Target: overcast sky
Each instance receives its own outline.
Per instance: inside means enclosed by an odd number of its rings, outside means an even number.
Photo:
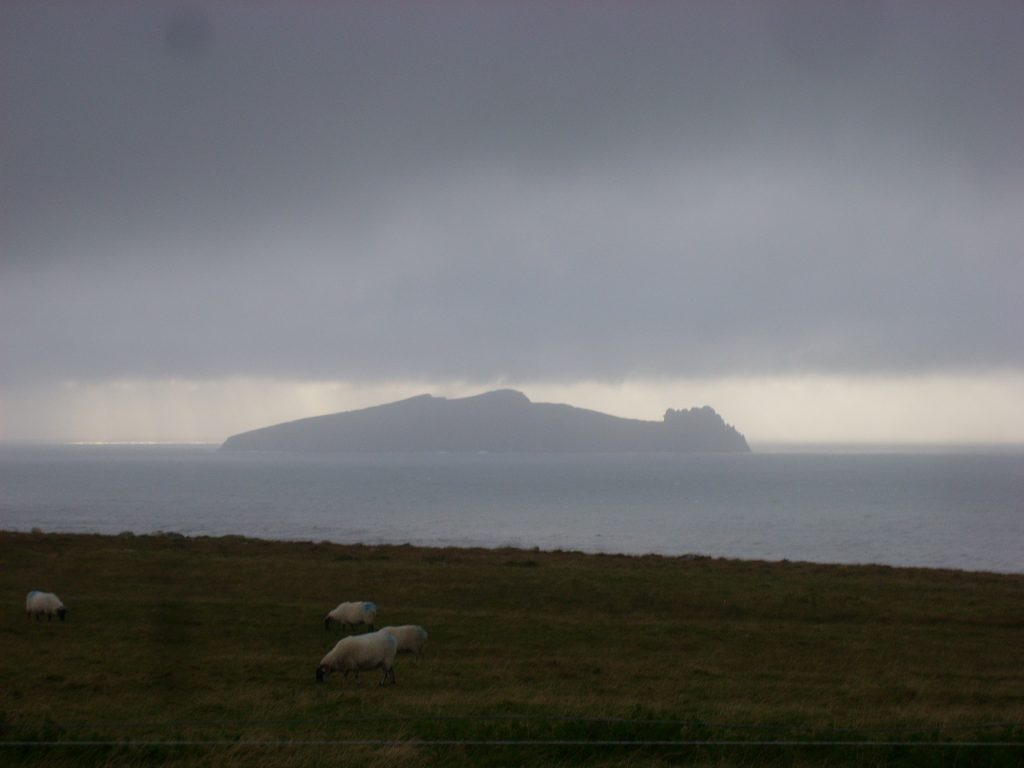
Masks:
[[[1024,441],[1024,2],[507,2],[503,3],[57,2],[8,0],[0,5],[0,440],[212,440],[275,421],[368,405],[422,392],[457,395],[514,385],[536,400],[557,400],[643,418],[659,418],[663,410],[709,403],[753,440]]]

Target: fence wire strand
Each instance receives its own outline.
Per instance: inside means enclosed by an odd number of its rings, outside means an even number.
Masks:
[[[390,739],[230,740],[201,740],[107,741],[100,740],[64,741],[22,741],[0,742],[0,747],[222,747],[359,746],[445,747],[452,746],[535,746],[558,747],[653,747],[662,746],[685,747],[820,747],[960,748],[1024,748],[1024,742],[967,741],[951,742],[850,740],[810,740],[788,739],[753,740],[706,739],[674,740],[589,740],[445,739]]]
[[[152,728],[270,726],[315,726],[330,727],[349,724],[431,722],[530,722],[628,725],[637,726],[667,726],[727,730],[756,730],[780,732],[812,731],[820,733],[911,733],[1024,729],[1024,722],[1011,722],[922,725],[837,726],[792,725],[759,723],[728,723],[688,719],[642,719],[618,717],[592,717],[494,714],[490,715],[438,715],[368,716],[325,718],[245,719],[193,719],[162,721],[121,721],[111,720],[72,722],[46,721],[45,725],[62,730],[76,730],[101,727],[140,729]]]
[[[603,724],[616,725],[668,725],[680,727],[732,730],[815,731],[822,733],[912,733],[958,731],[977,731],[1001,729],[1024,729],[1024,722],[980,723],[947,723],[932,725],[829,726],[799,725],[786,726],[778,723],[721,723],[696,719],[684,720],[661,719],[645,720],[634,718],[590,717],[575,717],[568,715],[373,715],[360,717],[243,719],[208,720],[203,719],[146,721],[120,720],[106,720],[73,722],[45,721],[48,726],[65,730],[106,727],[127,728],[178,728],[208,726],[252,726],[283,725],[287,726],[312,725],[334,726],[348,724],[438,722],[526,722]]]
[[[69,747],[108,747],[131,748],[160,747],[316,747],[321,746],[418,747],[739,747],[956,748],[1023,748],[1024,741],[940,740],[937,735],[965,731],[1024,730],[1024,723],[1014,722],[904,726],[825,727],[806,725],[707,722],[695,720],[491,714],[477,715],[368,716],[306,719],[198,719],[163,721],[92,721],[61,723],[49,720],[39,724],[51,734],[91,728],[152,729],[195,727],[224,727],[311,726],[336,728],[340,725],[449,722],[576,723],[587,725],[627,725],[636,727],[669,726],[693,730],[747,730],[775,736],[766,738],[592,739],[545,739],[541,738],[461,739],[428,738],[274,739],[86,739],[50,738],[35,740],[0,740],[0,747]],[[870,733],[889,734],[932,734],[931,740],[838,738],[833,735]],[[810,738],[793,738],[793,733],[808,733]]]

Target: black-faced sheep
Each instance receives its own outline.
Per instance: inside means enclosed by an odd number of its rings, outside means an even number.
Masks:
[[[50,622],[55,614],[62,622],[66,619],[67,609],[57,595],[52,593],[33,590],[27,594],[25,607],[27,615],[30,617],[34,615],[37,620],[45,614]]]
[[[383,632],[375,632],[346,637],[340,640],[331,651],[322,658],[316,670],[316,682],[325,682],[329,673],[334,672],[342,673],[343,678],[347,678],[349,672],[354,672],[358,675],[358,671],[382,668],[384,673],[379,685],[383,686],[389,679],[393,685],[396,681],[393,666],[394,659],[397,652],[397,642],[393,636]]]
[[[377,605],[371,602],[355,601],[353,602],[343,602],[325,615],[324,622],[324,630],[330,630],[332,624],[338,623],[343,629],[347,627],[354,628],[361,625],[367,625],[370,632],[374,632],[374,624],[377,612]]]
[[[410,652],[418,656],[423,656],[428,635],[424,628],[418,625],[387,626],[379,630],[393,636],[397,642],[398,652]]]

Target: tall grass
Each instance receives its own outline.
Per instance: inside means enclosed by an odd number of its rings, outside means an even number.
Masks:
[[[0,762],[29,765],[334,765],[340,757],[370,765],[937,765],[1024,765],[1024,576],[947,571],[507,550],[436,549],[168,536],[92,536],[1,533],[0,588],[8,608],[0,613]],[[379,623],[421,623],[431,633],[425,660],[399,657],[396,687],[377,688],[377,674],[316,685],[315,664],[342,634],[323,631],[323,613],[343,599],[372,599],[380,605]],[[55,590],[72,610],[66,623],[27,620],[22,608],[29,589]]]

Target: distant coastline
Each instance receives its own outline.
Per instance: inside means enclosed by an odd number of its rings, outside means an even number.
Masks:
[[[895,443],[873,442],[869,443],[849,442],[788,442],[773,440],[760,441],[747,441],[751,451],[761,454],[853,455],[865,454],[932,455],[1011,455],[1024,453],[1024,443],[1012,442],[997,443],[989,442],[967,442],[935,443],[919,442]],[[120,440],[103,441],[69,440],[0,440],[0,450],[67,449],[118,449],[202,451],[217,452],[223,445],[223,440],[209,440],[188,442],[174,441],[142,441]]]
[[[287,422],[231,436],[222,445],[224,451],[351,452],[454,452],[528,453],[657,452],[750,453],[746,438],[709,406],[680,410],[667,409],[661,422],[628,419],[568,405],[531,402],[523,393],[512,390],[496,390],[471,397],[451,399],[423,395],[374,407]]]

